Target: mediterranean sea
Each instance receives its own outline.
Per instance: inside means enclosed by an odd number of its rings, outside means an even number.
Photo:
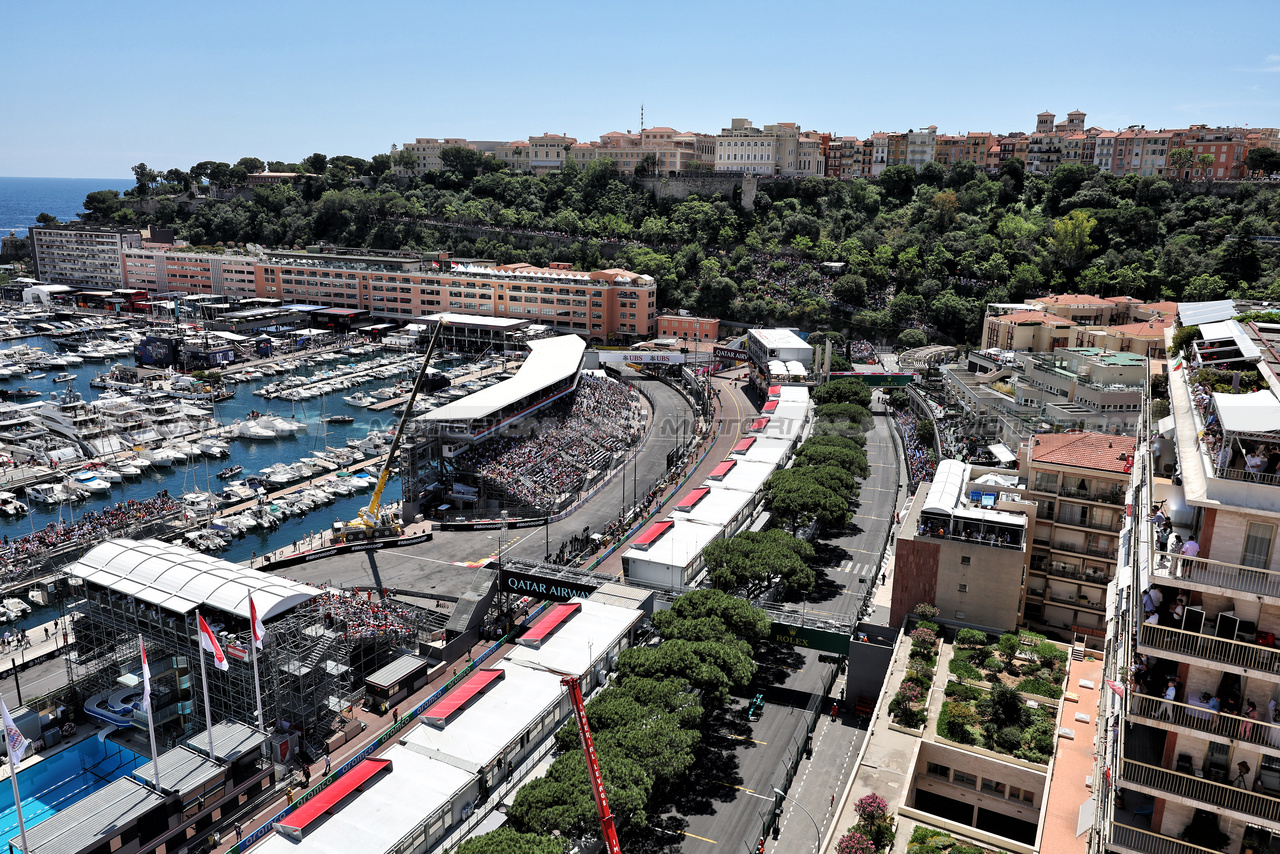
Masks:
[[[19,237],[26,236],[28,227],[34,225],[39,214],[45,212],[57,217],[62,223],[75,219],[83,210],[83,202],[88,193],[104,189],[114,189],[122,192],[134,186],[136,182],[130,179],[0,177],[0,235],[6,235],[13,230]]]

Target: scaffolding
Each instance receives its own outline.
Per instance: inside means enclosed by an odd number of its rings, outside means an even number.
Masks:
[[[315,754],[351,707],[363,698],[363,676],[387,664],[395,653],[406,646],[415,651],[428,618],[401,631],[388,631],[367,637],[355,636],[345,621],[313,600],[268,621],[264,649],[257,653],[264,718],[268,726],[282,722],[301,733],[303,742]],[[68,657],[69,674],[82,699],[121,688],[141,671],[138,635],[145,640],[151,665],[156,725],[165,746],[173,746],[205,727],[204,700],[200,682],[200,650],[195,613],[173,613],[88,581],[77,621],[75,650]],[[228,670],[221,671],[205,660],[212,719],[255,723],[256,699],[247,620],[206,605],[201,610],[227,654]],[[410,619],[422,609],[397,604]]]

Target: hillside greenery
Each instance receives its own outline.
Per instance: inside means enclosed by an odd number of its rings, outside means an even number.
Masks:
[[[751,210],[741,210],[739,190],[729,196],[658,198],[635,180],[617,178],[608,160],[538,176],[502,170],[489,158],[447,157],[453,168],[414,179],[395,179],[389,154],[365,159],[313,154],[298,165],[244,158],[236,164],[202,162],[188,171],[134,168],[139,184],[123,198],[109,190],[89,194],[85,207],[100,221],[170,226],[192,244],[245,243],[290,247],[319,243],[380,249],[447,250],[457,256],[544,264],[557,259],[585,269],[619,265],[657,278],[660,305],[749,322],[784,323],[892,340],[926,326],[954,341],[974,341],[986,301],[1015,301],[1040,293],[1071,291],[1146,299],[1211,299],[1229,296],[1280,300],[1280,264],[1275,247],[1249,238],[1280,234],[1280,193],[1268,186],[1243,183],[1220,195],[1204,183],[1130,175],[1118,178],[1090,166],[1063,165],[1046,177],[1027,175],[1015,157],[991,177],[970,165],[888,168],[877,180],[778,180],[762,182]],[[240,197],[180,211],[177,202],[192,199],[206,180],[233,185],[260,167],[304,173],[295,184],[257,187]],[[457,226],[483,226],[534,233],[532,246],[517,248],[507,232],[469,239]],[[823,261],[845,261],[848,269],[837,279],[820,273]],[[602,253],[602,240],[627,242],[611,260]],[[537,232],[575,237],[558,244]]]

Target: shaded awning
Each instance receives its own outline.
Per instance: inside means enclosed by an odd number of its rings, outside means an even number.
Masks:
[[[653,525],[631,542],[633,547],[647,547],[653,543],[658,539],[669,529],[674,525],[674,522],[668,521],[663,521]]]
[[[780,385],[773,385],[768,388],[768,397],[776,397],[781,394],[782,386]]]
[[[728,474],[737,463],[737,461],[731,460],[727,460],[718,464],[709,474],[709,478],[722,478]]]
[[[675,507],[676,510],[685,511],[691,510],[703,497],[711,491],[709,487],[700,487],[692,491],[683,499],[678,502]]]
[[[762,411],[767,412],[773,412],[777,407],[780,401],[774,400],[770,400],[762,407]]]
[[[359,790],[375,776],[385,770],[390,771],[392,766],[391,759],[365,759],[365,760],[330,784],[295,810],[278,824],[280,829],[289,835],[295,836],[321,816],[332,811],[337,804],[355,791]]]
[[[1245,394],[1213,393],[1212,397],[1223,431],[1234,434],[1250,434],[1272,436],[1280,433],[1280,402],[1269,389]]]
[[[556,604],[535,623],[531,626],[529,630],[517,640],[518,644],[535,648],[539,648],[543,642],[574,614],[581,609],[581,604],[574,602]]]
[[[761,431],[765,429],[770,422],[770,418],[766,417],[762,417],[753,421],[750,427],[750,430],[755,431]]]
[[[455,688],[421,714],[427,723],[436,727],[444,727],[450,719],[458,714],[472,701],[485,691],[495,681],[505,678],[505,671],[498,669],[481,669],[473,673]]]
[[[731,453],[746,453],[754,444],[757,440],[757,437],[748,437],[738,441],[734,446]]]
[[[989,445],[988,449],[996,459],[1003,463],[1015,462],[1017,458],[1009,448],[1002,442],[997,444]]]

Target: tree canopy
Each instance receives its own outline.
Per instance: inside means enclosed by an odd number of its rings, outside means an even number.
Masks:
[[[816,578],[808,562],[815,556],[811,544],[779,529],[761,532],[744,532],[727,539],[717,540],[704,548],[702,554],[712,585],[719,590],[754,598],[781,583],[798,590],[810,590]]]

